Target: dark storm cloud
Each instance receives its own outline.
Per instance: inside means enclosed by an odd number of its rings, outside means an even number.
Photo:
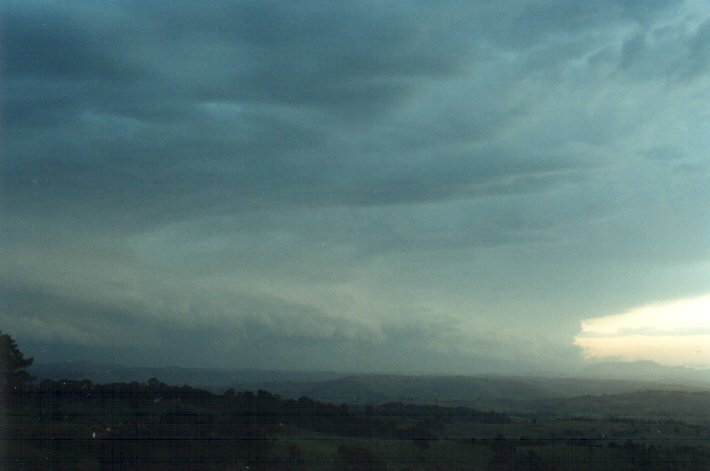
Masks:
[[[106,80],[127,78],[114,75],[126,66],[107,47],[108,35],[90,27],[91,16],[87,17],[56,7],[45,5],[46,8],[28,6],[24,8],[10,3],[3,15],[3,36],[6,46],[3,51],[3,66],[14,78],[23,79],[42,78],[60,80],[64,78],[75,81],[97,79]]]
[[[603,0],[596,2],[578,2],[567,0],[556,1],[538,1],[522,2],[523,6],[520,14],[515,19],[515,30],[528,35],[524,38],[536,40],[538,36],[577,34],[581,30],[590,30],[620,22],[632,22],[642,24],[677,4],[671,0],[653,0],[640,3],[634,0]]]
[[[429,7],[326,6],[316,3],[289,7],[247,2],[199,6],[188,4],[161,5],[110,4],[103,9],[93,4],[76,3],[67,8],[24,8],[17,3],[6,6],[3,57],[6,69],[4,115],[10,127],[7,168],[13,198],[19,204],[32,199],[59,201],[65,197],[71,205],[106,204],[131,210],[164,204],[171,210],[204,209],[204,199],[196,195],[206,188],[215,188],[213,202],[221,197],[233,205],[256,198],[293,202],[372,204],[443,199],[480,192],[479,182],[490,183],[498,166],[501,176],[527,168],[534,174],[550,165],[531,162],[505,162],[505,156],[436,156],[437,161],[399,165],[401,157],[391,154],[387,141],[369,159],[361,160],[355,150],[326,145],[335,129],[331,120],[342,121],[343,130],[358,132],[347,125],[356,117],[378,121],[412,92],[415,82],[455,76],[469,58],[476,41],[461,37],[463,30],[448,31],[447,16]],[[296,106],[317,111],[296,113],[283,108]],[[433,177],[425,186],[420,183],[424,174]]]
[[[370,205],[443,200],[513,189],[512,176],[522,185],[535,180],[560,161],[472,149],[464,152],[434,147],[421,163],[392,151],[392,138],[374,133],[366,159],[361,148],[350,149],[337,142],[340,133],[369,133],[363,119],[375,124],[398,108],[419,84],[461,76],[486,38],[497,44],[496,35],[486,36],[489,28],[503,28],[502,37],[510,37],[508,29],[529,35],[522,41],[530,46],[545,39],[545,31],[566,34],[578,24],[589,25],[630,9],[623,3],[611,2],[602,8],[567,3],[526,5],[509,25],[503,7],[485,3],[476,7],[453,3],[449,10],[420,3],[350,5],[314,2],[285,5],[277,2],[191,3],[73,3],[64,7],[28,6],[12,2],[5,7],[3,61],[6,72],[3,112],[9,127],[6,168],[13,207],[39,199],[85,208],[87,204],[118,211],[144,211],[152,220],[157,212],[180,214],[238,207],[265,200],[293,203]],[[448,125],[427,138],[429,143],[452,138],[451,131],[459,126],[460,139],[482,139],[476,134],[484,122],[462,127],[455,114]],[[661,1],[630,11],[644,17],[664,5]],[[403,134],[397,141],[421,141],[422,132]],[[465,23],[467,19],[489,25],[481,31]],[[511,115],[494,123],[497,128],[512,120]]]
[[[120,344],[138,344],[150,341],[149,336],[132,333],[136,323],[149,321],[140,310],[135,310],[137,306],[124,304],[120,307],[103,305],[93,300],[65,296],[33,286],[26,286],[10,280],[3,280],[2,293],[2,323],[9,326],[21,336],[29,333],[46,341],[57,341],[75,344],[96,346],[109,344],[116,341]],[[161,337],[156,336],[154,342]]]
[[[683,24],[649,30],[637,31],[624,40],[621,50],[620,69],[637,79],[642,80],[664,79],[670,84],[683,84],[695,79],[702,78],[703,74],[707,73],[710,62],[709,42],[710,38],[710,21],[706,20],[698,25],[690,26]]]
[[[140,349],[146,346],[158,350],[171,350],[176,338],[191,339],[190,349],[197,350],[198,345],[206,346],[213,342],[219,342],[225,350],[237,348],[246,343],[252,348],[259,342],[266,344],[284,342],[290,340],[331,343],[347,341],[368,343],[379,341],[383,335],[371,326],[324,312],[317,307],[289,302],[267,295],[243,294],[226,299],[212,292],[209,296],[197,289],[189,297],[177,291],[158,293],[163,287],[141,290],[140,297],[113,299],[105,294],[85,293],[78,295],[68,295],[58,291],[55,286],[43,286],[4,279],[1,288],[0,320],[19,335],[38,338],[48,342],[66,343],[92,347],[112,347],[119,346]],[[140,332],[134,331],[137,325],[141,325]]]
[[[26,335],[97,347],[104,338],[166,339],[144,349],[143,358],[174,353],[173,345],[195,332],[207,353],[214,344],[245,360],[259,362],[258,351],[269,350],[274,363],[328,365],[326,360],[387,366],[386,355],[398,352],[389,364],[415,365],[426,357],[431,370],[446,357],[458,364],[514,363],[523,350],[550,365],[554,356],[568,356],[575,325],[601,308],[594,290],[605,293],[604,309],[620,308],[661,292],[676,296],[704,285],[689,263],[707,258],[704,235],[708,201],[704,111],[710,20],[702,5],[659,0],[434,2],[219,1],[217,2],[2,2],[0,206],[6,229],[0,233],[3,272],[0,287],[7,300],[0,315]]]
[[[424,31],[416,16],[405,9],[365,8],[314,2],[296,5],[264,2],[211,3],[199,6],[182,2],[149,5],[127,3],[110,4],[104,7],[80,2],[65,8],[24,8],[17,4],[6,7],[4,61],[11,86],[16,79],[37,81],[39,86],[51,85],[43,80],[54,80],[61,90],[64,81],[82,84],[86,88],[68,91],[78,103],[83,96],[91,98],[86,105],[104,112],[116,112],[142,117],[149,109],[206,101],[230,101],[334,107],[344,110],[343,117],[385,109],[404,95],[409,87],[405,79],[450,74],[464,59],[452,40],[443,49],[438,42],[446,30]],[[174,117],[182,116],[183,110],[177,107]]]

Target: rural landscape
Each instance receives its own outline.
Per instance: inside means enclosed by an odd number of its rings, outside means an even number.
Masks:
[[[0,471],[710,471],[710,1],[706,0],[87,0],[0,0]]]
[[[4,469],[21,470],[144,470],[397,470],[706,470],[710,464],[710,384],[686,386],[635,380],[473,376],[338,375],[334,373],[203,371],[201,380],[240,377],[266,384],[283,395],[262,389],[199,388],[186,384],[167,384],[154,377],[139,381],[98,383],[75,376],[92,370],[104,370],[102,374],[137,378],[149,369],[94,365],[90,363],[45,365],[41,369],[44,379],[30,377],[32,359],[25,358],[10,335],[3,334],[5,405],[3,421]],[[197,375],[194,369],[158,368],[168,375]],[[583,394],[607,389],[610,393]],[[311,397],[297,394],[309,390]],[[338,401],[317,400],[315,396]]]

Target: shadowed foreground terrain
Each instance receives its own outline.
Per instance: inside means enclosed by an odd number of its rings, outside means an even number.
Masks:
[[[541,413],[498,413],[467,408],[393,403],[365,406],[331,405],[304,397],[289,400],[263,390],[217,394],[187,386],[169,386],[154,378],[147,382],[95,384],[88,380],[48,380],[26,386],[22,392],[8,395],[3,426],[7,445],[2,469],[34,470],[47,469],[76,470],[122,469],[170,470],[302,469],[333,470],[419,470],[432,469],[491,470],[614,469],[704,470],[710,466],[710,427],[703,421],[690,422],[668,419],[567,416],[559,414]],[[687,393],[648,393],[637,396],[636,401],[684,402],[690,397]],[[577,398],[588,405],[598,401],[613,401],[613,396]],[[641,410],[645,404],[628,404]]]
[[[595,384],[574,384],[569,380],[516,379],[371,376],[318,383],[323,394],[358,396],[358,401],[337,404],[304,396],[288,397],[262,390],[237,392],[233,387],[218,393],[190,386],[171,386],[154,377],[146,381],[95,383],[88,379],[45,379],[37,382],[27,371],[34,359],[25,358],[10,335],[0,333],[0,470],[27,470],[351,470],[707,470],[710,466],[710,394],[707,390],[681,391],[658,390],[628,391],[626,383],[607,386],[624,391],[606,395],[569,395],[576,388],[588,389]],[[454,392],[448,400],[488,390],[488,402],[502,407],[487,409],[461,405],[427,404],[425,398]],[[507,394],[514,401],[491,401],[495,396]],[[411,398],[407,400],[378,400],[392,395]],[[555,400],[550,397],[552,390],[562,395]]]

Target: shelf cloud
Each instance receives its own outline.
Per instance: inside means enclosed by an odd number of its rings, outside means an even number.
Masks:
[[[227,366],[442,372],[565,370],[582,364],[602,321],[587,321],[663,300],[703,297],[710,280],[710,209],[707,102],[710,97],[710,8],[701,1],[416,1],[337,3],[316,0],[293,3],[270,1],[40,2],[6,1],[0,7],[0,120],[0,325],[39,361],[85,355],[112,360]],[[658,328],[632,324],[622,329]]]

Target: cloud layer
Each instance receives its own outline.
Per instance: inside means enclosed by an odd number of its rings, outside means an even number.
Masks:
[[[65,357],[81,351],[113,358],[130,352],[130,361],[182,362],[199,365],[449,371],[459,372],[565,368],[582,357],[572,344],[581,320],[622,311],[639,304],[706,293],[709,279],[710,210],[707,101],[710,97],[710,9],[701,1],[465,2],[444,2],[229,2],[74,2],[68,3],[7,1],[1,6],[2,38],[2,159],[0,163],[0,279],[2,327],[36,348],[49,343]]]

